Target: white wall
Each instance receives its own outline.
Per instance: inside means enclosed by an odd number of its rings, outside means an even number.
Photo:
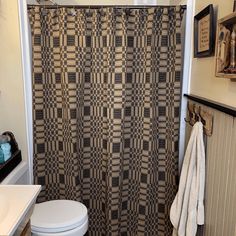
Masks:
[[[27,149],[27,145],[25,117],[24,97],[23,84],[21,61],[21,54],[20,41],[19,30],[18,9],[17,0],[0,0],[0,133],[7,130],[14,133],[19,146],[22,151],[22,157],[26,160],[28,156]]]
[[[232,82],[228,79],[215,77],[215,57],[206,57],[208,58],[193,59],[192,63],[191,84],[190,93],[207,98],[214,100],[221,103],[236,107],[236,82]],[[233,12],[233,0],[197,0],[195,8],[196,9],[195,13],[197,14],[200,10],[206,7],[210,3],[214,4],[214,6],[218,6],[218,19],[219,19]]]

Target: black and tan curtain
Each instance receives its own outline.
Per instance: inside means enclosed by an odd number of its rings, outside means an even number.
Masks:
[[[81,201],[89,208],[89,235],[131,235],[166,236],[171,235],[172,230],[169,220],[169,209],[177,189],[178,163],[178,143],[181,77],[181,25],[182,11],[180,7],[154,7],[146,9],[118,9],[114,8],[88,9],[75,9],[75,15],[69,8],[49,9],[34,7],[29,10],[32,33],[33,55],[33,98],[34,138],[34,175],[35,183],[44,186],[38,201],[57,199],[71,199]]]

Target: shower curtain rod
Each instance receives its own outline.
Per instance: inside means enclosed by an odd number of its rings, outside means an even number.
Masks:
[[[27,4],[28,8],[32,8],[37,6],[50,9],[65,8],[78,8],[84,9],[82,8],[96,9],[113,7],[114,8],[121,8],[138,9],[142,9],[156,7],[158,6],[156,5],[57,5],[59,4],[51,5],[47,5],[31,4]],[[187,8],[186,5],[180,5],[183,10],[184,10]],[[159,5],[158,7],[169,7],[170,5],[169,6]]]

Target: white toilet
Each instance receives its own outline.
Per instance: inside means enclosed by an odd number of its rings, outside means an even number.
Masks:
[[[55,200],[53,201],[48,201],[40,204],[36,204],[31,218],[31,230],[33,236],[83,236],[87,232],[88,226],[88,216],[87,209],[82,203],[74,201],[68,200]]]

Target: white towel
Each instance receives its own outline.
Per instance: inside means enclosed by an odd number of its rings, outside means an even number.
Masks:
[[[205,151],[203,139],[203,126],[201,122],[197,122],[193,127],[190,139],[187,148],[185,155],[181,173],[179,187],[178,192],[171,207],[170,214],[170,219],[174,227],[173,232],[173,236],[195,236],[197,231],[197,225],[204,225],[204,207],[203,202],[204,198],[205,178]]]

